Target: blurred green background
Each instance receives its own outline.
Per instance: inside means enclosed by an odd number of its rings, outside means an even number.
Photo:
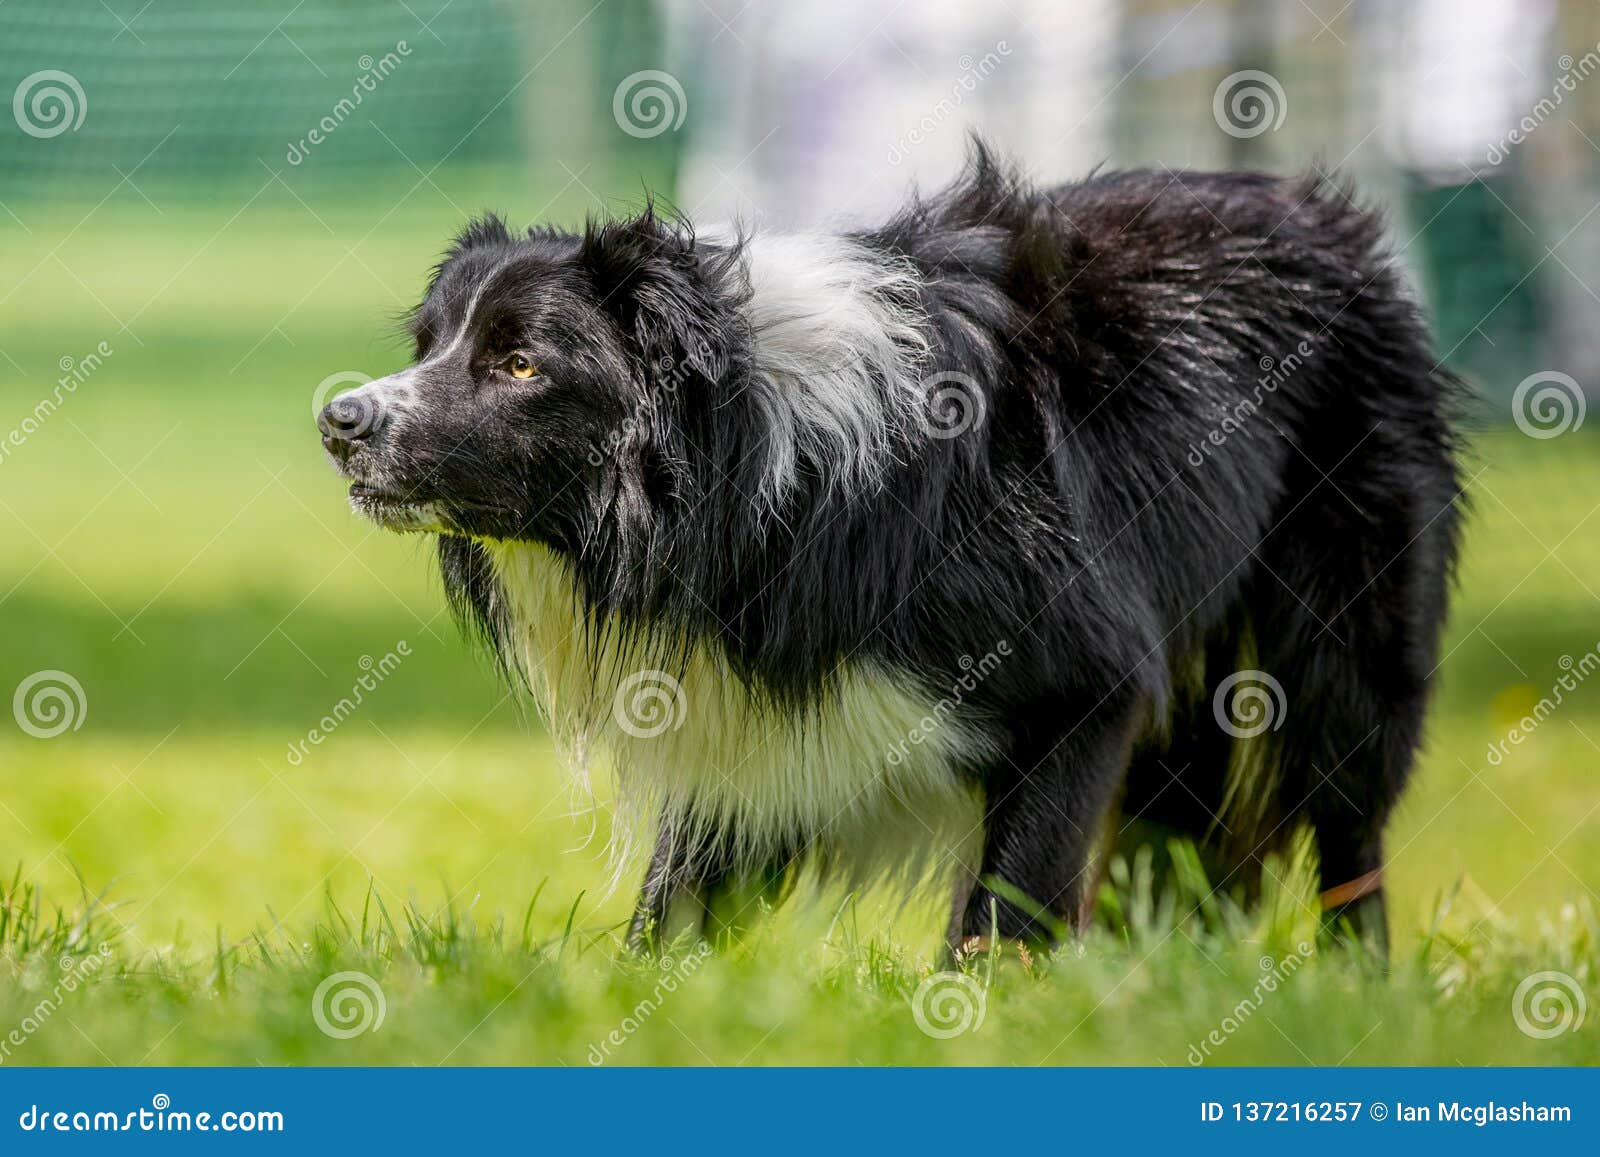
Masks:
[[[606,818],[567,791],[542,730],[457,635],[445,613],[426,543],[379,533],[350,514],[312,428],[313,399],[331,374],[385,374],[406,360],[395,330],[453,229],[480,208],[572,225],[659,192],[700,216],[747,215],[777,226],[872,215],[917,179],[933,184],[955,171],[965,124],[982,126],[1042,179],[1070,179],[1096,162],[1297,168],[1319,161],[1351,173],[1390,210],[1403,256],[1440,322],[1440,348],[1481,394],[1469,471],[1473,514],[1426,753],[1392,834],[1392,909],[1401,946],[1417,942],[1441,893],[1460,883],[1478,921],[1533,929],[1600,881],[1600,687],[1581,686],[1501,761],[1487,753],[1600,639],[1600,446],[1588,425],[1533,438],[1512,421],[1517,382],[1542,371],[1593,382],[1600,82],[1585,79],[1498,164],[1451,161],[1438,146],[1465,133],[1483,156],[1600,38],[1594,4],[1339,5],[1092,3],[1066,17],[1053,5],[800,6],[458,1],[10,3],[0,8],[0,93],[17,95],[0,137],[0,692],[43,670],[66,671],[84,691],[75,727],[51,739],[0,726],[0,858],[61,903],[111,885],[125,945],[199,950],[265,925],[299,926],[319,917],[326,890],[357,904],[369,882],[397,908],[408,897],[519,916],[543,881],[552,898],[531,917],[539,935],[559,933],[577,896],[583,926],[600,931],[625,913],[628,897],[600,898]],[[1281,125],[1253,136],[1227,132],[1212,110],[1223,78],[1249,67],[1276,77],[1288,107]],[[645,69],[670,74],[685,116],[655,132],[616,112],[626,82]],[[401,640],[412,652],[326,741],[297,762],[289,750]],[[25,104],[46,70],[70,75],[83,120],[62,126]],[[1461,72],[1462,55],[1521,59],[1513,74]],[[924,950],[936,925],[916,912],[896,927]],[[1493,109],[1459,126],[1488,88]],[[322,141],[294,152],[326,117]]]

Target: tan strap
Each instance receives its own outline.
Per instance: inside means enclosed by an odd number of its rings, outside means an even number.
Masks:
[[[1344,907],[1378,891],[1383,887],[1384,868],[1379,867],[1360,876],[1321,893],[1321,904],[1324,911],[1330,911]]]

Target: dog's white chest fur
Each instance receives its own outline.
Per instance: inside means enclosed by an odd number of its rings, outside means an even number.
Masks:
[[[967,861],[980,837],[980,805],[956,770],[992,748],[988,738],[900,673],[867,663],[846,665],[825,701],[800,714],[758,703],[712,646],[697,646],[669,672],[638,667],[648,660],[621,653],[612,637],[596,643],[581,614],[570,573],[555,555],[538,545],[501,543],[489,548],[513,628],[510,660],[525,676],[565,756],[584,775],[597,745],[611,758],[618,779],[618,852],[626,856],[633,833],[663,816],[683,828],[713,829],[732,840],[741,861],[753,865],[814,850],[859,880],[955,867]]]

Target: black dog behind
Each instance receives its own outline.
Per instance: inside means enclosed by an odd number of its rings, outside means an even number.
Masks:
[[[1448,411],[1455,391],[1385,250],[1380,222],[1329,181],[1246,174],[1111,173],[1044,191],[1027,188],[979,149],[963,180],[875,231],[846,235],[705,235],[651,212],[572,233],[475,221],[440,265],[415,316],[416,365],[330,403],[319,423],[358,509],[394,529],[436,532],[450,598],[540,700],[575,767],[607,746],[619,783],[618,847],[655,833],[634,935],[642,943],[677,923],[732,922],[737,901],[775,892],[802,862],[860,881],[946,869],[957,894],[950,937],[1046,937],[1085,918],[1098,846],[1118,808],[1188,834],[1242,873],[1309,823],[1330,909],[1381,938],[1383,833],[1419,741],[1457,539],[1459,484]]]

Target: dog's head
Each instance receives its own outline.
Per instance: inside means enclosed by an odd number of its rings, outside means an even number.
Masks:
[[[411,322],[416,348],[411,366],[333,399],[317,417],[324,447],[347,479],[354,508],[387,528],[559,543],[582,536],[598,502],[617,503],[615,459],[638,428],[658,421],[662,390],[673,392],[688,378],[715,383],[728,368],[728,324],[717,263],[727,250],[697,242],[685,228],[647,211],[637,218],[591,226],[582,234],[542,230],[514,236],[497,217],[474,222],[460,235],[437,270]],[[645,464],[634,461],[629,486],[648,487]]]

